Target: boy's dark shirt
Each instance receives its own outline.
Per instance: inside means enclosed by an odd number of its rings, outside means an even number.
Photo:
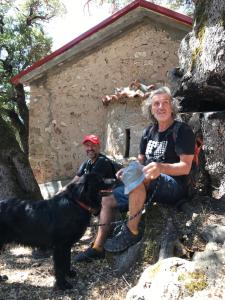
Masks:
[[[109,158],[108,158],[104,155],[100,153],[98,157],[94,163],[92,163],[92,161],[90,159],[83,162],[80,167],[76,175],[80,177],[84,174],[92,172],[98,173],[100,175],[104,178],[115,178],[115,170]]]
[[[158,132],[158,126],[156,125],[151,129],[149,129],[149,137],[147,133],[142,136],[140,144],[140,154],[145,155],[145,165],[151,162],[175,163],[180,161],[180,155],[194,155],[195,139],[194,134],[190,127],[185,123],[181,122],[181,123],[175,140],[174,135],[173,127],[177,121],[175,121],[168,129],[163,132]],[[181,176],[173,176],[175,180],[177,180],[184,184],[186,183],[187,175],[183,175]]]

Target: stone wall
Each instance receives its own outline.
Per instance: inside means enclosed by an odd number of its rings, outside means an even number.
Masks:
[[[137,156],[137,139],[138,139],[144,124],[143,118],[140,112],[139,104],[129,102],[125,105],[113,104],[106,107],[102,105],[101,96],[113,93],[115,87],[127,86],[134,79],[144,80],[148,83],[164,83],[166,79],[166,74],[168,70],[177,65],[177,51],[179,44],[185,33],[169,27],[165,28],[160,25],[148,22],[131,29],[107,44],[78,60],[71,60],[56,67],[39,79],[31,83],[30,122],[30,161],[36,177],[39,183],[73,176],[75,171],[85,157],[81,142],[83,135],[94,133],[99,135],[102,141],[102,149],[118,155],[124,155],[124,132],[128,125],[131,130],[131,144],[130,155]],[[114,136],[115,142],[109,146],[109,130],[115,130],[110,137]]]
[[[143,116],[141,108],[141,99],[132,98],[123,103],[112,103],[108,108],[106,130],[106,145],[105,149],[107,153],[116,158],[120,159],[125,156],[126,148],[126,139],[130,137],[129,144],[129,157],[136,157],[138,153],[140,140],[143,130],[148,124],[148,120]],[[127,130],[129,130],[129,137],[127,137]]]

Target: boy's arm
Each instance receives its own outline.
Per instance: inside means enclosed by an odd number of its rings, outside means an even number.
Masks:
[[[140,164],[144,165],[145,159],[145,155],[141,154],[138,154],[137,160],[138,160]]]
[[[174,176],[188,175],[190,172],[194,155],[186,155],[182,154],[184,155],[180,155],[180,161],[176,163],[161,163],[153,162],[147,165],[142,169],[145,173],[146,179],[153,180],[157,178],[161,173],[169,175]]]
[[[60,188],[58,192],[56,192],[56,196],[57,195],[65,191],[70,184],[78,182],[78,181],[80,178],[80,177],[76,175],[70,182],[61,188]]]

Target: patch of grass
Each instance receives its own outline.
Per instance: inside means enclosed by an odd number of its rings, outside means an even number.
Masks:
[[[179,281],[184,281],[184,285],[186,290],[188,291],[189,295],[193,296],[196,291],[200,291],[205,289],[208,285],[207,280],[207,278],[204,272],[200,270],[197,270],[193,272],[182,273],[178,278]]]
[[[158,243],[154,240],[148,240],[148,244],[147,242],[144,252],[144,260],[153,261],[154,261],[158,253]]]
[[[149,276],[152,280],[155,276],[160,270],[161,265],[159,261],[158,263],[157,263],[150,268],[149,271]]]
[[[201,27],[200,27],[198,31],[197,36],[200,42],[201,43],[202,43],[206,28],[206,22],[204,22]]]
[[[192,58],[191,69],[192,71],[196,63],[198,57],[202,50],[201,47],[196,47],[194,51],[192,53]]]

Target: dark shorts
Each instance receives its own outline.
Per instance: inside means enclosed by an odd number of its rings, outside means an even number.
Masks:
[[[148,196],[146,201],[148,201],[152,195],[152,193],[155,193],[153,198],[152,201],[157,202],[168,204],[175,204],[180,200],[185,197],[185,192],[181,184],[180,184],[172,177],[168,175],[163,174],[162,173],[158,179],[159,180],[155,180],[149,185],[148,190]],[[124,195],[124,186],[122,183],[120,186],[116,187],[113,191],[114,196],[117,201],[119,209],[123,211],[128,210],[128,195]],[[155,192],[155,190],[157,184],[157,188]]]

